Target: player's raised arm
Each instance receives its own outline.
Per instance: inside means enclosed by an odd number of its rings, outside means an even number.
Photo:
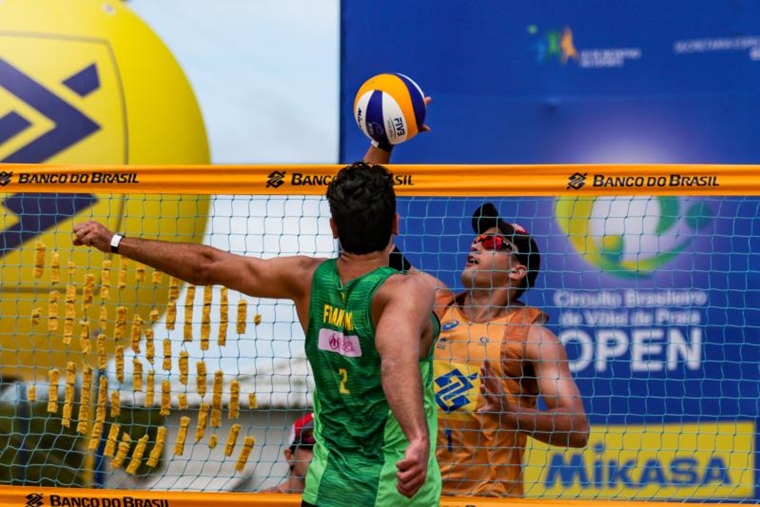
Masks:
[[[307,294],[311,274],[320,260],[302,256],[275,258],[266,260],[238,255],[205,245],[178,243],[119,236],[98,222],[89,221],[74,225],[74,246],[91,246],[105,253],[117,253],[194,285],[222,285],[254,297],[297,299],[302,298]]]
[[[566,352],[559,340],[547,329],[541,325],[533,325],[528,332],[525,348],[525,359],[531,363],[535,371],[540,395],[546,405],[545,409],[516,405],[506,396],[493,364],[486,360],[482,372],[482,384],[481,389],[485,403],[480,412],[498,420],[500,425],[507,427],[513,427],[544,443],[555,446],[580,448],[585,447],[588,441],[590,429],[580,393],[569,369]]]
[[[546,405],[546,410],[526,411],[518,415],[518,426],[538,440],[553,445],[568,447],[586,447],[589,435],[589,425],[580,392],[573,378],[569,368],[566,351],[556,336],[543,326],[531,326],[526,345],[526,358],[534,364],[540,394]]]

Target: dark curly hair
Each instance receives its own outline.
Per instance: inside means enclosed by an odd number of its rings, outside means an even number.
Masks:
[[[363,254],[383,250],[389,243],[392,232],[393,222],[396,212],[396,197],[393,185],[393,174],[382,165],[374,165],[363,162],[357,162],[341,169],[328,186],[326,195],[328,200],[332,217],[336,225],[340,242],[344,251],[355,254]]]

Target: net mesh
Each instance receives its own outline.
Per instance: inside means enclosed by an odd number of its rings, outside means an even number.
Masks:
[[[207,244],[233,253],[267,258],[282,255],[336,256],[338,250],[329,228],[329,210],[323,197],[275,187],[272,170],[261,170],[261,195],[204,192],[100,193],[13,192],[2,195],[4,211],[0,245],[2,260],[2,382],[0,394],[0,483],[66,487],[88,486],[185,491],[250,491],[274,485],[288,473],[281,452],[289,446],[291,424],[311,407],[312,384],[303,349],[303,333],[290,302],[251,298],[219,287],[195,287],[123,258],[70,244],[72,223],[93,219],[129,236]],[[708,195],[575,195],[569,184],[554,196],[514,197],[474,190],[469,198],[465,182],[458,195],[405,189],[398,201],[402,229],[396,243],[414,265],[462,291],[460,276],[473,238],[472,213],[483,202],[493,202],[507,221],[522,224],[536,240],[543,259],[537,283],[522,299],[550,315],[548,327],[567,349],[568,360],[593,429],[586,449],[566,449],[529,442],[524,468],[525,496],[547,498],[702,500],[754,499],[758,378],[758,203],[755,197]],[[313,194],[323,193],[325,181],[314,181]],[[575,171],[560,168],[557,172],[564,180]]]

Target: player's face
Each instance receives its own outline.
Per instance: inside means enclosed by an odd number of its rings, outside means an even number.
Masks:
[[[313,447],[297,447],[293,453],[291,461],[294,475],[301,477],[305,477],[309,465],[313,457]]]
[[[511,271],[518,262],[514,254],[518,251],[516,246],[507,238],[503,236],[497,228],[492,228],[473,238],[465,267],[461,276],[462,281],[467,288],[484,288],[503,287],[509,285]]]

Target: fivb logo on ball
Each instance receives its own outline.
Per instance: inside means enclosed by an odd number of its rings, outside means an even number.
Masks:
[[[587,262],[605,272],[618,277],[628,279],[640,276],[650,276],[659,268],[665,266],[690,247],[693,243],[696,233],[702,231],[714,221],[713,213],[704,201],[697,199],[683,199],[667,196],[655,197],[631,197],[559,198],[555,205],[556,221],[574,248]]]

